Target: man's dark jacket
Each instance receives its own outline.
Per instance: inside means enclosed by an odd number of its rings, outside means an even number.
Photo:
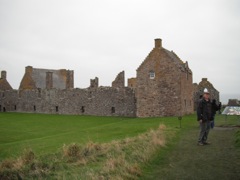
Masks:
[[[204,122],[210,121],[213,120],[212,111],[212,105],[210,99],[208,100],[210,101],[206,101],[203,97],[203,99],[199,100],[198,104],[197,113],[197,119],[198,121],[201,120]]]

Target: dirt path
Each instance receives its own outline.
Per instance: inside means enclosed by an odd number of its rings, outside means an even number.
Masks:
[[[198,179],[216,180],[214,179],[227,180],[236,180],[240,179],[240,149],[237,149],[234,145],[234,133],[236,132],[236,128],[227,128],[217,127],[210,132],[209,137],[209,141],[211,141],[211,145],[201,146],[197,146],[197,139],[199,130],[198,127],[193,127],[192,129],[184,131],[180,136],[180,139],[169,149],[170,151],[167,156],[163,159],[159,159],[158,166],[152,168],[155,169],[145,175],[143,179]]]

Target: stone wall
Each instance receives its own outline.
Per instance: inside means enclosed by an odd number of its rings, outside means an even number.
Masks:
[[[129,78],[128,81],[128,87],[135,89],[136,87],[136,78]]]
[[[204,94],[203,93],[205,88],[210,92],[210,97],[211,99],[215,99],[218,105],[219,101],[219,91],[215,89],[213,85],[209,82],[207,78],[202,78],[202,80],[199,84],[195,83],[193,84],[194,92],[193,99],[194,97],[194,110],[196,110],[198,105],[199,97]]]
[[[101,88],[91,89],[90,88],[84,89],[64,89],[66,90],[49,89],[39,90],[41,89],[29,90],[16,90],[0,91],[0,111],[19,112],[45,113],[54,114],[75,114],[86,115],[109,116],[119,116],[134,117],[136,116],[135,95],[131,88],[122,88],[100,87]]]
[[[112,87],[119,88],[121,88],[125,86],[124,83],[125,85],[125,74],[123,70],[122,72],[120,72],[112,83]]]

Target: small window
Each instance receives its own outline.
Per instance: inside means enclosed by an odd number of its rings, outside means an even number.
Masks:
[[[112,106],[111,111],[112,114],[115,113],[115,107],[113,107]]]
[[[17,106],[15,104],[14,106],[14,110],[16,111],[17,110]]]
[[[6,112],[6,108],[4,106],[3,108],[3,112]]]
[[[186,108],[187,104],[186,98],[184,101],[185,105],[185,109]]]
[[[36,110],[36,106],[34,104],[33,108],[35,112]]]
[[[2,97],[5,97],[5,95],[6,94],[2,93]]]
[[[81,113],[84,113],[85,111],[85,107],[83,105],[81,108]]]
[[[155,77],[155,72],[154,71],[150,71],[149,74],[150,79],[154,79]]]
[[[59,110],[58,106],[56,106],[56,112],[60,111]]]
[[[0,113],[2,110],[2,106],[0,104]]]

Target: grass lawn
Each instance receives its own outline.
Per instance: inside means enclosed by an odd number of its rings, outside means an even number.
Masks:
[[[137,176],[125,176],[125,179],[134,179],[138,178],[145,179],[240,179],[240,152],[239,144],[240,134],[235,132],[240,128],[233,128],[232,125],[240,125],[240,121],[235,117],[228,117],[226,121],[224,116],[220,115],[216,117],[216,128],[210,132],[209,139],[212,143],[211,145],[202,147],[196,145],[199,130],[195,115],[184,116],[182,120],[182,128],[179,128],[179,120],[175,117],[153,118],[131,118],[109,117],[81,116],[59,115],[34,114],[14,113],[0,113],[0,162],[7,158],[18,158],[26,148],[32,149],[37,156],[49,162],[54,160],[62,149],[64,144],[68,145],[74,142],[83,145],[91,141],[100,145],[93,144],[87,145],[88,150],[92,150],[99,147],[104,149],[106,143],[111,143],[112,148],[105,148],[106,157],[102,154],[97,154],[88,157],[88,164],[82,166],[82,162],[78,161],[71,164],[68,163],[60,167],[59,157],[56,161],[58,169],[54,175],[52,174],[44,178],[63,178],[68,179],[86,177],[92,177],[93,171],[97,171],[103,166],[103,171],[95,177],[110,177],[113,175],[112,179],[117,176],[116,171],[109,172],[106,168],[114,168],[124,170],[119,167],[125,163],[127,169]],[[155,134],[138,136],[147,132],[151,129],[157,129],[161,123],[166,126],[165,132],[166,140],[166,144],[155,152],[144,146],[148,146],[147,142],[142,144],[141,139],[148,142],[147,138],[156,136]],[[144,151],[151,154],[150,158],[143,157]],[[139,158],[143,158],[142,163],[138,167]],[[126,164],[127,161],[133,161],[133,164]],[[235,140],[238,140],[238,146],[235,146]],[[79,146],[68,146],[73,147],[78,150]],[[34,162],[39,166],[40,159],[38,163]],[[129,142],[128,146],[125,142]],[[62,154],[60,160],[62,161]],[[51,167],[51,165],[46,166]]]
[[[65,144],[69,144],[74,142],[84,144],[89,141],[98,142],[108,142],[114,140],[123,139],[127,137],[132,137],[144,132],[145,132],[151,128],[157,128],[161,122],[167,126],[175,128],[179,126],[177,118],[146,118],[142,119],[138,118],[104,117],[88,116],[55,115],[37,114],[11,113],[0,113],[0,160],[10,157],[16,157],[26,148],[30,148],[38,154],[53,153],[55,152]]]

